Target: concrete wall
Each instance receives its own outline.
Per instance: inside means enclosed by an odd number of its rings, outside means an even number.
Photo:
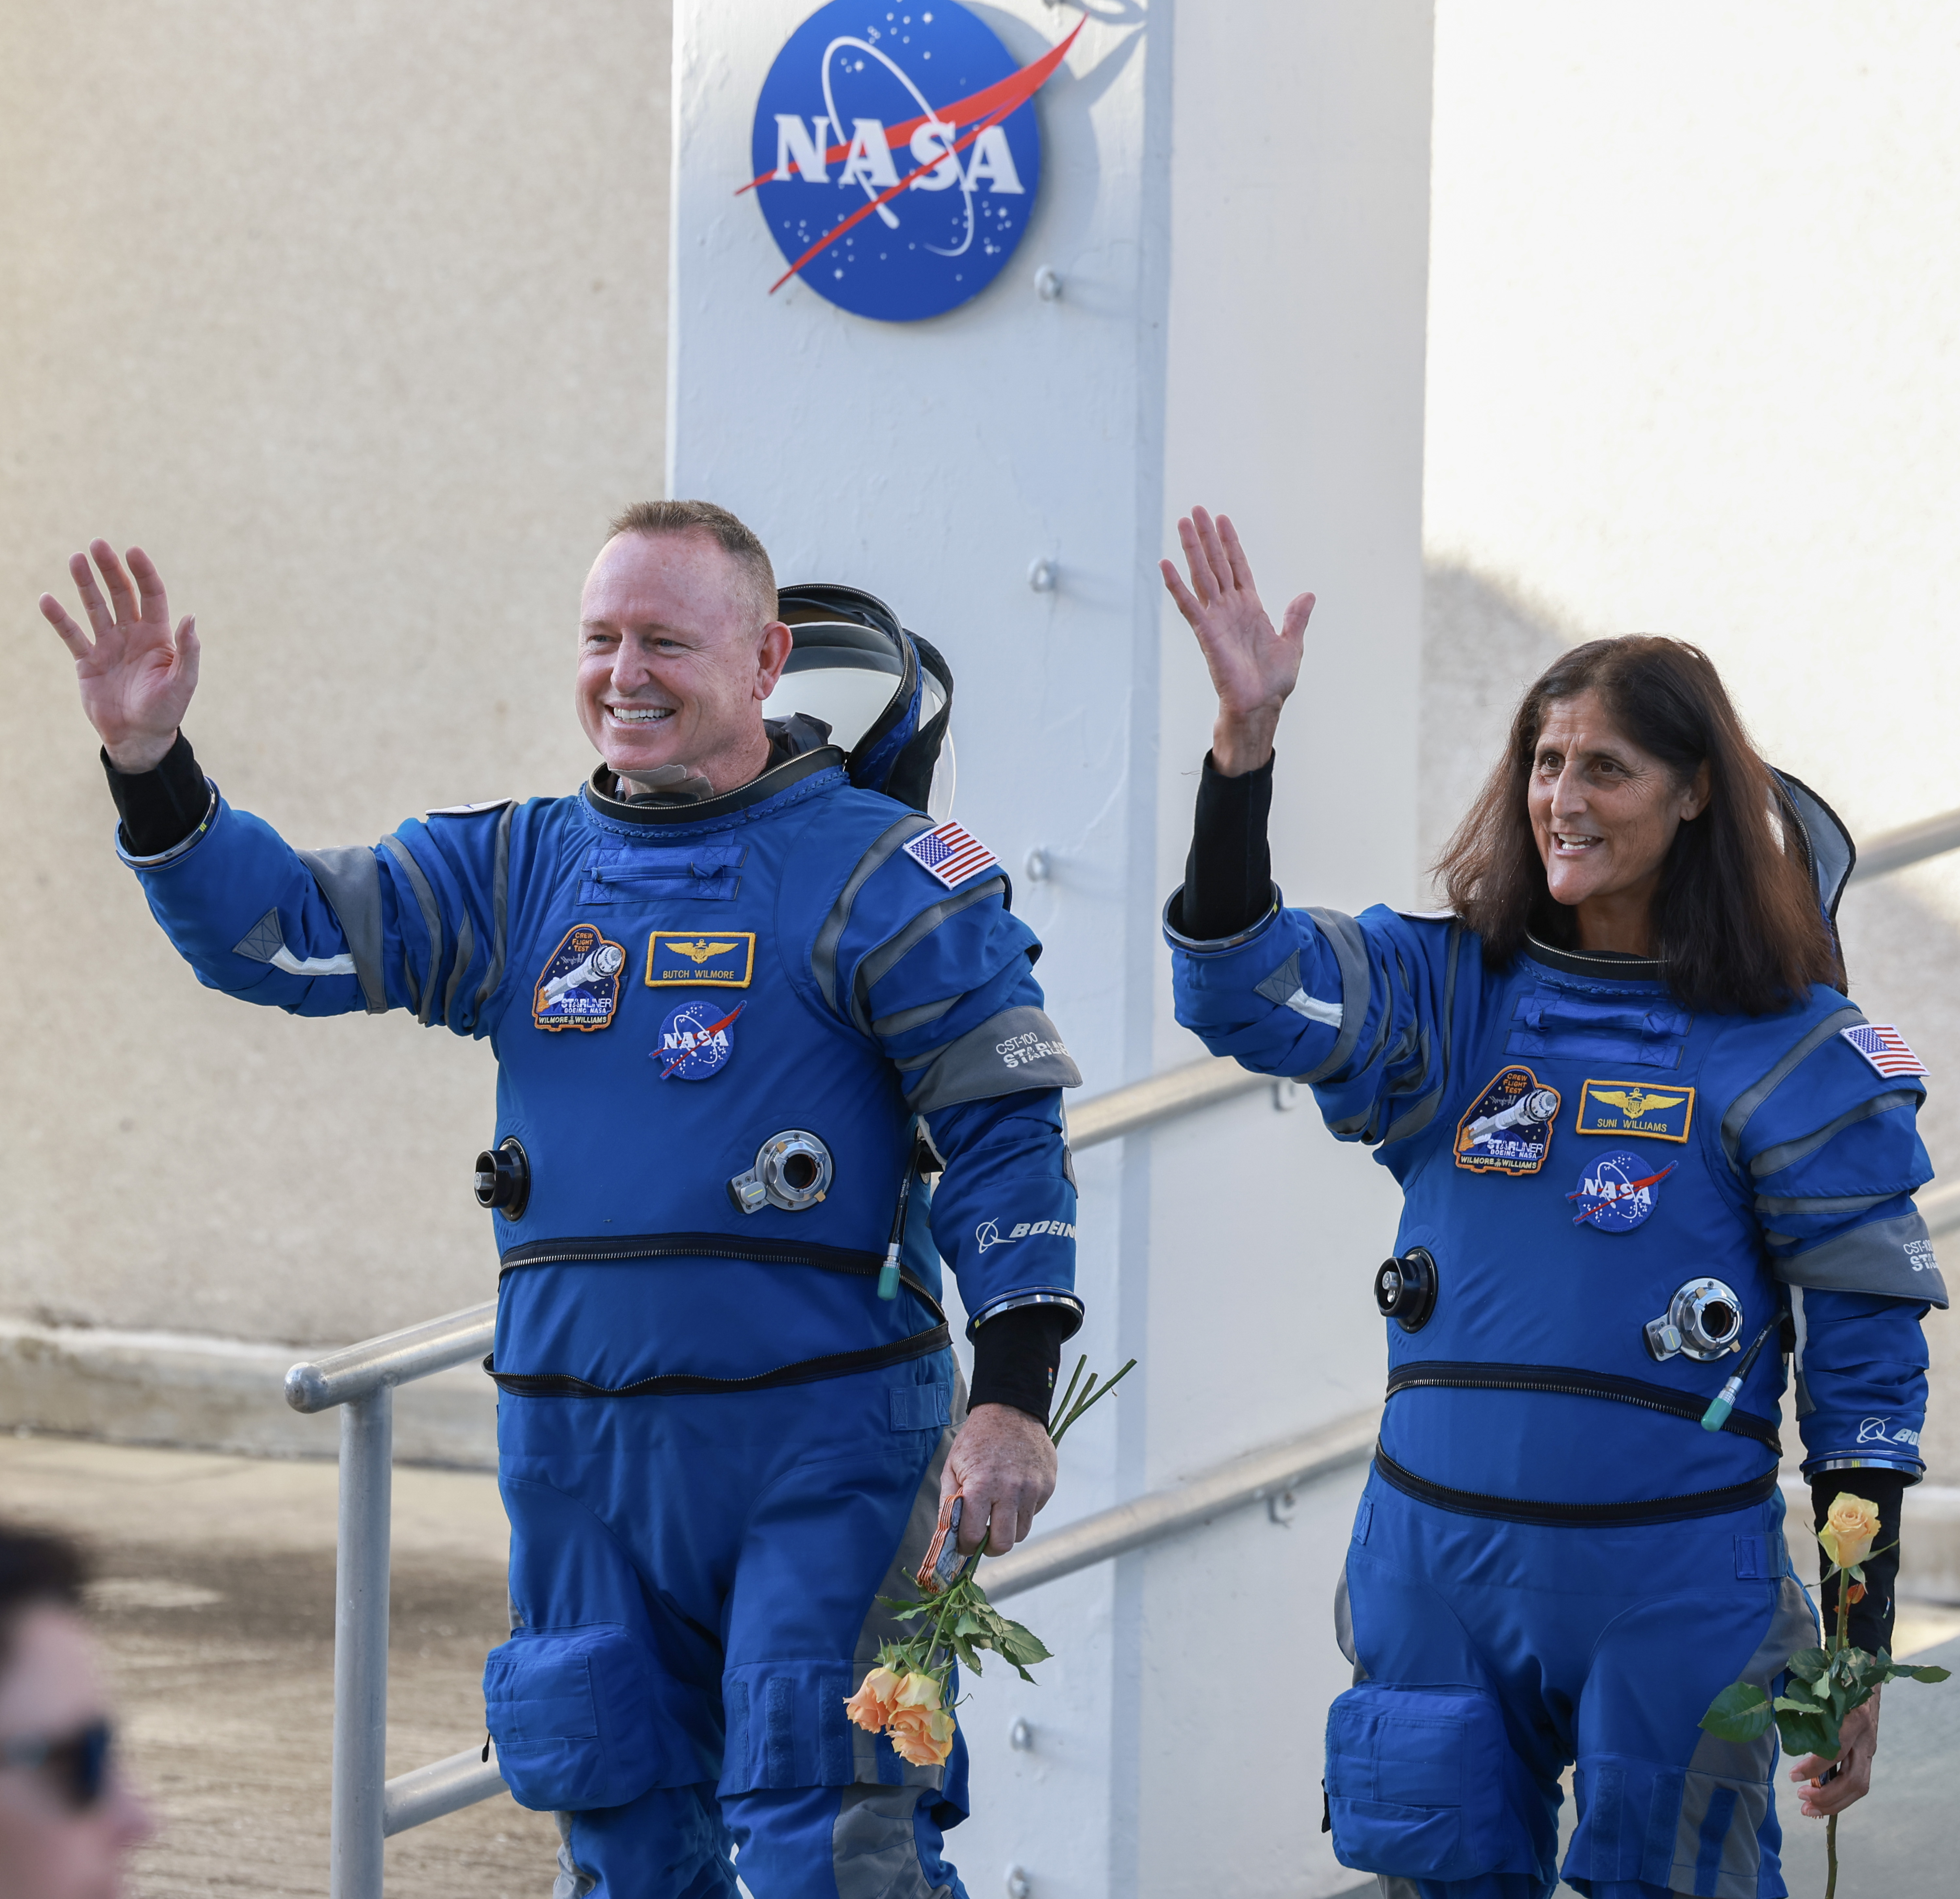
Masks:
[[[1766,755],[1818,789],[1860,833],[1960,806],[1950,733],[1960,711],[1960,356],[1955,349],[1960,255],[1952,239],[1960,177],[1960,38],[1939,0],[1574,8],[1556,0],[1440,0],[1437,18],[1425,511],[1427,593],[1422,830],[1433,850],[1493,758],[1517,692],[1564,645],[1605,633],[1650,630],[1693,638],[1715,658]],[[1960,1165],[1959,856],[1852,891],[1841,916],[1853,996],[1874,1019],[1898,1022],[1934,1072],[1923,1126],[1936,1168]],[[1936,1381],[1926,1450],[1936,1480],[1960,1474],[1960,1327],[1939,1314],[1928,1321]]]
[[[41,1322],[170,1329],[267,1341],[349,1340],[492,1295],[495,1255],[466,1178],[493,1112],[487,1053],[393,1018],[298,1023],[205,994],[167,948],[110,846],[113,814],[65,657],[32,605],[93,534],[147,546],[206,643],[203,683],[186,729],[224,791],[304,843],[367,841],[434,803],[568,789],[588,763],[569,703],[578,587],[611,514],[663,480],[669,28],[665,0],[562,0],[549,7],[186,0],[178,5],[9,0],[0,26],[0,594],[11,635],[0,712],[0,795],[13,815],[1,844],[0,1311]]]

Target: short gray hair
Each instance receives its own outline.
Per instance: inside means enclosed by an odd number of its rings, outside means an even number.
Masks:
[[[765,624],[777,618],[778,587],[772,561],[759,536],[730,511],[710,502],[689,499],[638,502],[628,508],[610,524],[609,537],[632,534],[651,538],[695,532],[707,534],[737,563],[754,592],[759,623]]]

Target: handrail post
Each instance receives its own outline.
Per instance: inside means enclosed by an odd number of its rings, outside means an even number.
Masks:
[[[332,1899],[382,1899],[392,1484],[392,1386],[383,1384],[342,1408],[335,1636],[335,1684],[329,1891]]]

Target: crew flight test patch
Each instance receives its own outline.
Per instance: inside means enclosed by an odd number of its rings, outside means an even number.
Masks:
[[[1562,1100],[1558,1091],[1541,1085],[1530,1068],[1517,1064],[1504,1069],[1493,1079],[1459,1123],[1454,1149],[1455,1165],[1467,1171],[1525,1176],[1538,1173],[1548,1156],[1553,1126]]]
[[[655,931],[651,935],[645,979],[647,986],[680,985],[748,987],[752,980],[756,933],[740,932],[715,932]]]
[[[1656,1088],[1640,1082],[1589,1079],[1583,1082],[1574,1130],[1579,1134],[1643,1138],[1681,1143],[1688,1141],[1695,1095],[1694,1087]]]
[[[616,1011],[626,954],[623,946],[607,938],[593,926],[578,923],[567,932],[539,977],[534,990],[533,1018],[536,1027],[553,1032],[570,1028],[590,1031],[608,1028]]]

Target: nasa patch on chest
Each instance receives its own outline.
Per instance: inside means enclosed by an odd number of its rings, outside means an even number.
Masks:
[[[682,1004],[671,1012],[663,1024],[659,1043],[649,1053],[649,1059],[658,1065],[662,1080],[697,1081],[708,1079],[722,1070],[733,1055],[733,1025],[746,1003],[739,1003],[730,1010],[718,1001],[695,1001]]]
[[[1504,1069],[1493,1079],[1459,1123],[1454,1146],[1455,1165],[1468,1171],[1530,1176],[1541,1171],[1549,1154],[1553,1126],[1562,1100],[1558,1091],[1542,1085],[1529,1067],[1517,1064]]]
[[[1646,1222],[1658,1207],[1660,1185],[1679,1163],[1672,1161],[1658,1169],[1631,1150],[1609,1151],[1588,1159],[1577,1187],[1565,1196],[1577,1206],[1573,1224],[1589,1225],[1595,1231],[1612,1233],[1628,1232]]]
[[[616,1011],[626,954],[623,946],[607,938],[593,926],[578,923],[568,931],[540,973],[534,990],[533,1018],[536,1027],[551,1032],[571,1028],[589,1031],[608,1028]]]

